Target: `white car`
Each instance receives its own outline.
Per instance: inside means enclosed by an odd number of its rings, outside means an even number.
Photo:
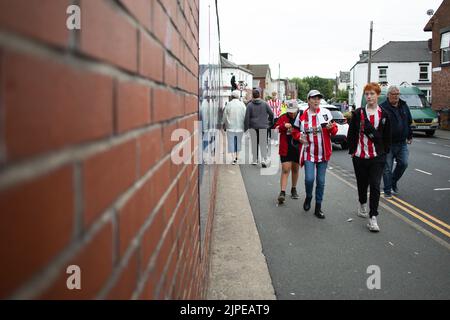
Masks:
[[[332,142],[341,145],[342,149],[346,149],[348,148],[347,137],[349,126],[347,120],[337,106],[329,105],[323,106],[328,109],[331,113],[333,117],[333,121],[337,124],[338,128],[338,132],[335,136],[331,138]]]

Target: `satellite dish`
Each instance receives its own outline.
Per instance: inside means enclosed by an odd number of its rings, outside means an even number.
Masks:
[[[433,9],[429,9],[427,12],[427,15],[432,16],[434,15],[434,10]]]

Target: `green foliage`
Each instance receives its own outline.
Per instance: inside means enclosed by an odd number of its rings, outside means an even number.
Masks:
[[[337,102],[342,102],[347,101],[348,103],[349,91],[347,90],[338,90],[337,98]]]
[[[298,92],[298,98],[306,102],[307,98],[307,93],[311,90],[319,90],[324,96],[325,101],[333,97],[333,92],[335,85],[335,80],[331,79],[327,79],[318,77],[317,75],[313,77],[306,77],[302,79],[300,78],[294,78],[291,80],[297,84]]]

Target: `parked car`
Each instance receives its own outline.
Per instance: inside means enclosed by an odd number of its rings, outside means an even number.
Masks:
[[[413,121],[410,128],[415,132],[424,132],[428,136],[433,136],[438,128],[439,124],[438,116],[434,110],[432,110],[431,106],[424,94],[420,89],[414,86],[407,85],[399,87],[400,91],[400,98],[406,102],[410,109]],[[387,98],[387,87],[383,87],[381,94],[377,103],[382,104]],[[363,95],[362,102],[362,106],[366,105],[365,97]]]
[[[331,105],[326,105],[325,108],[327,108],[331,113],[333,118],[332,121],[336,122],[336,123],[338,127],[338,133],[333,137],[331,139],[333,143],[341,145],[342,149],[348,149],[347,136],[349,128],[349,125],[347,120],[339,109],[338,107]]]

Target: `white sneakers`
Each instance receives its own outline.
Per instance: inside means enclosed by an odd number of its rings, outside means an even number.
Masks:
[[[261,161],[261,163],[263,168],[267,168],[270,167],[271,163],[271,160],[267,158]]]
[[[369,219],[369,224],[367,226],[369,230],[369,231],[374,232],[379,232],[380,230],[380,229],[377,223],[377,219],[375,216]]]
[[[380,229],[377,222],[377,218],[375,216],[371,218],[370,218],[368,210],[367,204],[359,204],[358,209],[357,216],[358,216],[362,218],[366,218],[370,221],[369,222],[367,225],[369,231],[374,232],[380,232]]]
[[[368,207],[367,209],[367,204],[360,204],[358,207],[357,217],[358,216],[362,218],[369,218]]]

